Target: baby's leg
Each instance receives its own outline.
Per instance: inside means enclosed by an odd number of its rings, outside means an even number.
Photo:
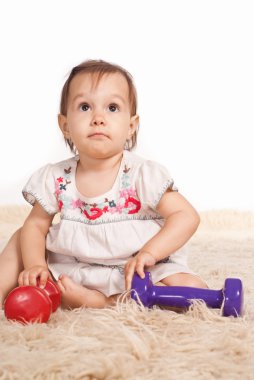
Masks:
[[[62,298],[62,307],[65,308],[71,308],[71,309],[80,307],[101,308],[112,305],[116,302],[117,296],[106,297],[104,294],[96,290],[92,290],[85,287],[76,283],[66,275],[61,275],[57,283],[61,292]]]
[[[18,285],[17,282],[19,273],[23,270],[23,266],[22,262],[20,246],[20,233],[21,229],[19,229],[11,237],[3,251],[0,255],[0,309],[2,308],[3,302],[6,297],[11,290]]]
[[[188,273],[178,273],[167,277],[160,281],[165,285],[168,286],[182,286],[200,288],[207,288],[207,286],[203,280],[199,277]]]

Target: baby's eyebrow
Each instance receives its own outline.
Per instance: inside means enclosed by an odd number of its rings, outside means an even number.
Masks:
[[[85,96],[85,94],[78,94],[73,98],[73,102],[74,102],[79,98],[84,98]]]
[[[111,94],[112,99],[113,98],[117,98],[120,99],[124,104],[125,102],[125,100],[121,95],[117,94]]]

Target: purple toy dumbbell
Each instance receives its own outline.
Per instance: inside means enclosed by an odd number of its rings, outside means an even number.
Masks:
[[[221,308],[223,305],[223,316],[229,316],[238,317],[242,315],[243,307],[243,288],[241,280],[236,278],[229,278],[225,280],[224,288],[221,290],[216,290],[178,286],[155,286],[153,285],[150,272],[145,272],[145,278],[143,279],[135,272],[132,282],[132,286],[131,297],[137,302],[141,301],[144,306],[149,307],[156,305],[167,306],[181,308],[187,308],[192,304],[192,300],[199,299],[204,301],[208,307],[215,308]]]

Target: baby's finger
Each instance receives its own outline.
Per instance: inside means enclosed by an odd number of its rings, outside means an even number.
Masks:
[[[18,284],[19,286],[23,286],[23,273],[22,271],[19,275],[18,280]]]
[[[37,284],[37,273],[32,272],[32,273],[29,274],[29,285],[32,286],[36,286]]]
[[[25,272],[23,272],[23,277],[22,286],[29,286],[30,284],[29,273]]]
[[[141,259],[140,258],[137,262],[136,267],[136,269],[135,269],[139,276],[143,279],[145,278],[145,271],[144,273],[145,264],[143,260]]]
[[[131,288],[132,279],[134,274],[135,268],[135,262],[130,264],[129,264],[127,268],[126,269],[125,274],[125,278],[126,290],[130,290]]]
[[[48,271],[44,270],[46,271],[42,271],[40,276],[39,285],[40,288],[44,288],[48,279],[49,275]]]

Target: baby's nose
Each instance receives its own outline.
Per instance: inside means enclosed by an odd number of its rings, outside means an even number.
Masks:
[[[92,124],[93,125],[97,126],[100,125],[104,125],[105,123],[104,117],[101,115],[96,115],[93,117]]]

